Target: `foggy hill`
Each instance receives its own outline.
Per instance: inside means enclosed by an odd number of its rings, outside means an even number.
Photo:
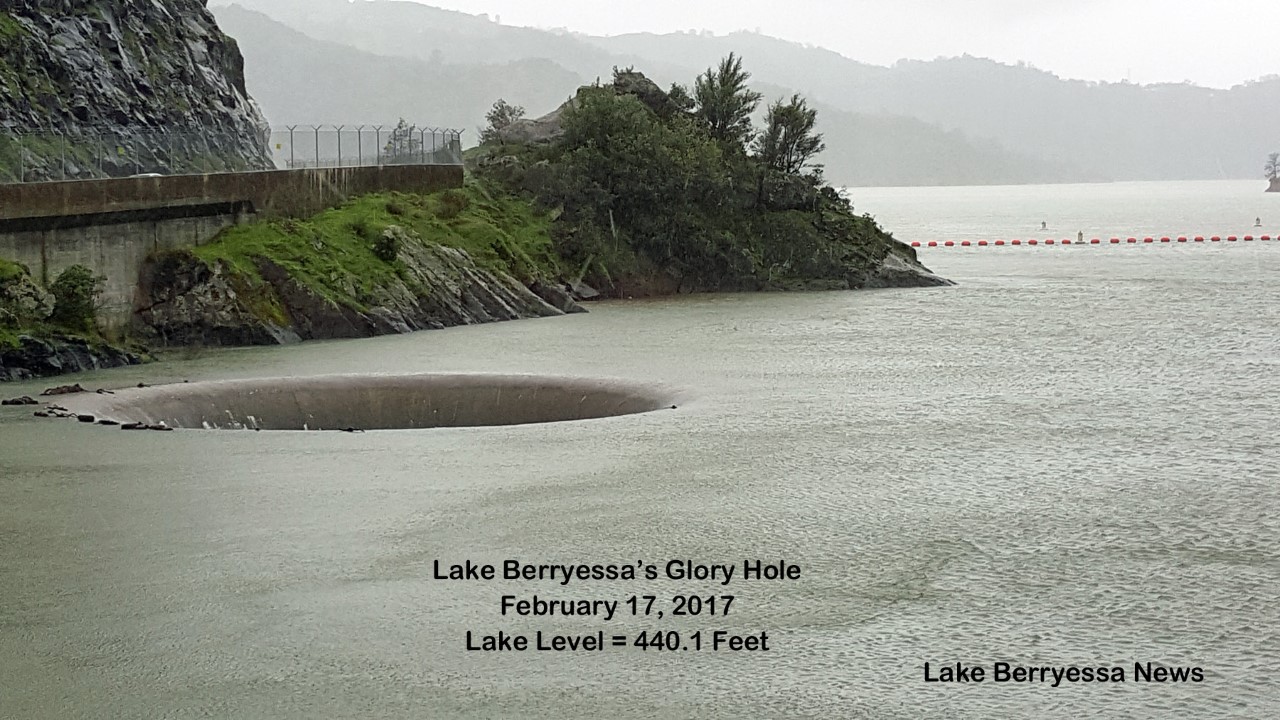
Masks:
[[[499,97],[532,108],[552,108],[562,103],[579,83],[579,76],[547,60],[530,59],[492,64],[456,64],[402,57],[379,56],[337,43],[316,40],[256,12],[235,6],[214,8],[220,27],[236,39],[245,58],[245,80],[250,92],[272,124],[313,123],[319,124],[394,123],[400,118],[427,125],[464,129],[472,141],[488,107]]]
[[[807,94],[822,111],[819,120],[829,148],[824,158],[833,181],[855,184],[887,182],[886,172],[913,184],[1054,180],[1247,178],[1259,176],[1259,163],[1276,143],[1275,117],[1280,116],[1280,76],[1223,90],[1180,84],[1142,85],[1065,80],[1043,70],[969,57],[900,62],[888,68],[857,62],[831,51],[743,31],[719,37],[706,33],[636,34],[605,38],[500,25],[492,19],[400,1],[350,2],[343,0],[235,0],[316,38],[341,43],[381,56],[407,56],[460,68],[541,59],[586,82],[608,76],[610,67],[634,65],[661,82],[685,82],[732,50],[742,55],[756,85],[771,98],[794,90]],[[564,97],[572,88],[524,88],[526,96]],[[867,169],[857,163],[916,160],[902,167]],[[490,97],[505,96],[504,85],[495,76]],[[545,109],[534,101],[522,101],[533,114]],[[538,73],[523,76],[531,84],[543,81]],[[858,115],[836,117],[834,108]]]
[[[1260,162],[1279,137],[1275,119],[1280,116],[1280,76],[1223,90],[1184,84],[1137,85],[1126,83],[1096,83],[1063,80],[1045,71],[965,57],[929,62],[903,62],[895,66],[892,80],[876,79],[851,92],[872,106],[963,129],[977,135],[1001,138],[1006,146],[1050,158],[1071,158],[1088,169],[1120,179],[1177,179],[1254,178],[1260,176]]]
[[[1278,138],[1274,119],[1280,116],[1280,76],[1221,90],[1186,84],[1143,85],[1065,80],[1040,69],[965,56],[927,61],[901,61],[888,68],[858,62],[826,50],[746,32],[722,36],[695,33],[639,34],[589,39],[600,48],[634,56],[705,67],[732,49],[745,56],[757,80],[790,86],[843,110],[908,116],[974,137],[992,139],[1015,152],[1074,165],[1090,176],[1117,179],[1158,179],[1251,178],[1259,175],[1259,163]]]
[[[453,65],[498,64],[534,58],[547,59],[579,75],[594,77],[612,66],[615,54],[571,35],[500,25],[484,17],[432,7],[412,2],[349,2],[345,0],[214,0],[210,4],[220,19],[224,12],[217,6],[238,5],[264,14],[316,39],[340,43],[382,56],[409,57]]]
[[[526,108],[532,117],[556,108],[581,85],[608,78],[614,65],[636,64],[661,83],[690,83],[701,69],[673,62],[639,61],[627,55],[611,56],[570,36],[502,26],[481,18],[409,3],[367,3],[240,0],[289,18],[288,25],[237,4],[213,8],[221,26],[237,40],[246,58],[246,83],[273,124],[391,122],[401,116],[426,124],[465,128],[473,140],[492,102],[500,97]],[[974,141],[962,134],[910,118],[847,113],[821,102],[815,102],[829,149],[822,156],[829,177],[838,184],[862,185],[1021,183],[1080,177],[1062,164],[1046,164],[1006,150],[996,142]],[[769,99],[791,94],[795,88],[767,83],[754,83]],[[414,29],[397,32],[386,29],[380,10]],[[367,28],[380,28],[401,41],[373,42]],[[358,50],[345,42],[382,50],[399,47],[408,57]],[[510,31],[531,49],[517,51],[502,39]],[[362,7],[376,19],[365,26],[350,11]],[[316,39],[289,25],[293,24],[341,41]],[[424,35],[436,37],[440,42],[424,44],[403,39]],[[478,62],[488,54],[476,48],[492,44],[491,62]],[[574,72],[545,55],[587,71]],[[399,16],[408,12],[413,22]]]
[[[256,13],[235,6],[216,9],[221,25],[238,40],[247,59],[246,78],[251,91],[273,123],[311,122],[324,123],[382,122],[404,115],[424,123],[466,128],[472,139],[492,101],[499,97],[526,107],[532,117],[553,110],[581,85],[596,79],[577,75],[547,60],[528,60],[500,65],[457,65],[373,55],[334,43],[315,40]],[[908,118],[856,115],[817,103],[829,150],[823,155],[831,180],[847,185],[1011,183],[1053,180],[1056,176],[1049,167],[1008,152],[994,143],[973,143],[961,134]],[[786,88],[756,84],[770,98],[792,92]],[[682,78],[669,73],[654,73],[663,82],[692,80],[693,72]]]

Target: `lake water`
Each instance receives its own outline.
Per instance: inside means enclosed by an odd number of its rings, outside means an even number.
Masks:
[[[74,378],[90,387],[207,379],[358,372],[476,371],[564,374],[662,382],[687,393],[677,411],[541,426],[354,434],[211,431],[137,434],[34,418],[18,407],[0,413],[0,718],[204,717],[365,718],[764,717],[887,718],[952,717],[1276,717],[1280,708],[1273,676],[1280,663],[1280,452],[1275,448],[1280,388],[1280,242],[1208,245],[922,250],[922,260],[960,286],[926,290],[688,297],[597,305],[586,315],[282,348],[236,350]],[[1015,222],[1092,223],[1099,233],[1242,233],[1237,216],[1280,219],[1280,204],[1234,182],[1073,187],[855,191],[855,201],[910,239],[927,233],[1013,234]],[[432,579],[433,562],[658,563],[685,558],[713,564],[787,560],[803,570],[797,581],[450,582]],[[581,653],[465,651],[465,633],[538,631],[574,633],[664,630],[770,634],[767,653],[626,649]],[[501,617],[500,596],[587,599],[735,594],[730,616],[654,620]],[[1123,666],[1124,684],[992,683],[993,662],[1027,665]],[[925,684],[922,665],[961,662],[989,668],[984,684]],[[1134,662],[1203,668],[1204,683],[1135,683]],[[46,382],[2,387],[5,397],[41,389]]]

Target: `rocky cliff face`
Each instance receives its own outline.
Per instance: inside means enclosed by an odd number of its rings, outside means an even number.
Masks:
[[[0,179],[58,179],[73,178],[125,175],[143,172],[187,172],[270,167],[264,120],[245,90],[242,58],[235,42],[219,31],[203,0],[31,0],[17,3],[0,3]]]
[[[1271,178],[1269,182],[1269,187],[1267,192],[1280,192],[1280,176],[1275,178]]]
[[[403,228],[394,225],[386,230],[399,243],[402,268],[397,280],[379,287],[360,304],[329,297],[323,289],[310,287],[282,267],[264,258],[257,258],[257,278],[222,263],[209,263],[186,251],[175,251],[153,257],[144,268],[140,286],[141,306],[135,315],[135,331],[151,342],[167,345],[273,345],[312,339],[356,338],[497,321],[554,316],[583,311],[563,287],[543,284],[529,289],[508,274],[479,267],[465,251],[426,242]]]

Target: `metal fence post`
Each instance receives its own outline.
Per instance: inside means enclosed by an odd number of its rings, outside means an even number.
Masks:
[[[294,169],[296,165],[294,149],[294,132],[297,126],[293,125],[294,126],[286,126],[289,134],[289,142],[290,146],[289,150],[290,154],[289,165],[289,169]]]
[[[315,167],[320,168],[319,132],[319,131],[322,126],[313,126],[313,134],[315,154]]]
[[[191,172],[191,166],[190,149],[191,145],[189,135],[185,132],[175,131],[173,134],[174,143],[173,150],[173,160],[175,167],[180,168],[179,172],[185,174]]]
[[[339,125],[334,127],[337,134],[337,166],[342,168],[342,146],[341,137],[342,131],[345,125]]]
[[[375,137],[376,149],[376,165],[381,167],[382,163],[381,151],[382,149],[381,138],[381,133],[382,125],[374,126],[376,135]]]

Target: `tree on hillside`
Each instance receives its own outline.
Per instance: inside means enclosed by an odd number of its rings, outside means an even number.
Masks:
[[[550,230],[556,254],[584,280],[622,293],[634,283],[643,288],[734,289],[848,287],[863,284],[865,248],[879,244],[894,247],[870,218],[855,217],[850,204],[813,172],[813,156],[822,150],[822,137],[814,131],[816,114],[798,95],[773,104],[769,130],[749,154],[743,142],[752,129],[746,111],[758,101],[745,93],[740,62],[734,56],[699,79],[701,99],[689,113],[677,89],[667,93],[634,68],[615,70],[613,84],[583,87],[557,117],[560,131],[547,142],[514,142],[502,155],[477,162],[476,175],[533,198],[538,206],[556,214]],[[734,113],[712,115],[710,97],[736,99]],[[728,76],[724,97],[709,92]],[[732,122],[708,123],[712,118],[738,118]],[[723,131],[713,138],[713,126]]]
[[[713,138],[727,145],[740,148],[745,146],[751,135],[751,116],[759,105],[761,94],[748,88],[749,73],[742,69],[742,59],[731,52],[716,68],[710,68],[696,78],[694,87],[695,115],[706,127]]]
[[[686,113],[693,111],[696,106],[696,102],[685,86],[679,83],[673,83],[668,93],[670,98],[677,108]]]
[[[1264,171],[1268,180],[1274,180],[1280,176],[1280,153],[1271,153],[1264,167]]]
[[[480,136],[481,142],[487,142],[498,139],[498,133],[525,116],[525,111],[523,107],[509,104],[503,99],[499,99],[485,115],[489,126],[482,130]]]
[[[423,133],[415,126],[410,125],[401,117],[396,127],[392,130],[387,142],[382,151],[382,161],[388,164],[407,164],[419,162],[423,147],[422,142]]]
[[[815,156],[825,149],[822,134],[814,131],[816,120],[816,110],[808,107],[805,99],[796,93],[786,104],[781,100],[774,102],[768,109],[765,121],[765,128],[753,144],[756,155],[768,168],[787,174],[800,174]]]

